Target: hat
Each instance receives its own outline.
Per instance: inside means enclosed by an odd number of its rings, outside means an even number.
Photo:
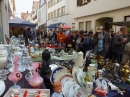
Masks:
[[[87,36],[87,33],[83,33],[83,36]]]
[[[103,30],[103,26],[97,26],[96,28],[96,32],[101,32]]]

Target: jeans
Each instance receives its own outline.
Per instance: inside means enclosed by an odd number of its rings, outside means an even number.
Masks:
[[[121,62],[122,52],[114,52],[114,60],[117,60],[119,64]]]

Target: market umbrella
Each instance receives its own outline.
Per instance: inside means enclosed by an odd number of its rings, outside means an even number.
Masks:
[[[15,26],[28,27],[36,27],[36,24],[30,22],[21,18],[17,18],[9,20],[9,26],[14,26],[17,27]]]
[[[61,26],[61,28],[66,29],[70,29],[72,27],[65,25],[67,26]]]

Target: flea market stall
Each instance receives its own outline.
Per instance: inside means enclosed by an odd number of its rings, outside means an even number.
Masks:
[[[117,63],[117,61],[113,61],[106,59],[102,56],[97,56],[92,53],[92,51],[88,51],[84,60],[83,58],[83,53],[81,52],[77,52],[71,49],[68,52],[58,46],[54,44],[44,46],[35,43],[32,45],[25,46],[24,40],[17,38],[13,36],[11,39],[8,39],[9,43],[8,45],[2,44],[0,44],[0,97],[130,97],[130,62],[124,63],[126,64]],[[41,61],[34,60],[39,57]]]

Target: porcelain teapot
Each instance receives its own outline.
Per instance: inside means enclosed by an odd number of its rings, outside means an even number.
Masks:
[[[6,46],[5,48],[3,44],[0,44],[0,53],[4,55],[6,57],[8,57],[8,52],[6,48]]]
[[[0,54],[0,70],[4,69],[5,66],[7,62],[7,57],[6,57],[2,54]]]

